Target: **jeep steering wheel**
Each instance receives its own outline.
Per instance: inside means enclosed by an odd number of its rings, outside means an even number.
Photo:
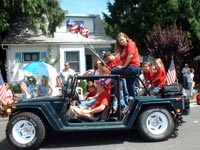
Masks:
[[[81,103],[78,93],[75,91],[72,97],[70,102],[75,101],[79,104],[81,104]]]

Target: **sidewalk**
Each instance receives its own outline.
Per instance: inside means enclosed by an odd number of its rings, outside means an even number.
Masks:
[[[0,115],[0,122],[8,121],[8,117],[2,118]]]

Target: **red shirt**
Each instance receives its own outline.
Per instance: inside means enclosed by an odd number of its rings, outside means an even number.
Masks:
[[[116,57],[115,58],[115,59],[107,62],[107,66],[111,69],[119,65],[120,63],[120,57],[118,56]]]
[[[132,59],[128,65],[129,66],[140,66],[140,63],[138,50],[135,43],[133,41],[129,41],[120,54],[120,59],[123,63],[124,64],[126,60],[126,59],[128,56],[129,55],[133,54],[133,58]]]
[[[152,80],[156,79],[158,80],[154,82],[153,85],[161,88],[165,85],[166,81],[166,73],[164,68],[159,68],[157,71],[157,73],[153,75]]]
[[[91,92],[90,91],[86,98],[87,99],[89,98],[87,97],[92,97],[96,95],[97,91],[95,90]]]
[[[101,105],[103,105],[108,106],[110,99],[110,93],[107,91],[105,91],[101,93],[98,97],[96,103],[91,106],[92,110],[93,109]]]
[[[147,70],[143,71],[144,78],[146,82],[149,81],[151,81],[151,79],[153,75],[152,71],[150,70]]]

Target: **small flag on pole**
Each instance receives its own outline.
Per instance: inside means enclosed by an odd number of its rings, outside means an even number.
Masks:
[[[22,81],[20,84],[21,91],[24,93],[25,93],[26,97],[28,94],[28,88],[25,82],[26,81]]]
[[[172,59],[168,70],[166,78],[167,84],[168,85],[169,85],[175,82],[176,78],[176,72],[174,63],[173,59]]]
[[[3,80],[1,73],[0,74],[0,101],[3,101],[5,99],[6,95],[6,87]]]

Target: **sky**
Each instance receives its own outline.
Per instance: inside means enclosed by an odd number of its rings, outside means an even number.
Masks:
[[[83,0],[85,1],[79,0],[60,0],[60,5],[63,10],[68,10],[68,14],[89,14],[102,15],[102,12],[107,13],[108,13],[107,6],[107,2],[109,2],[113,3],[115,1],[113,0]]]

